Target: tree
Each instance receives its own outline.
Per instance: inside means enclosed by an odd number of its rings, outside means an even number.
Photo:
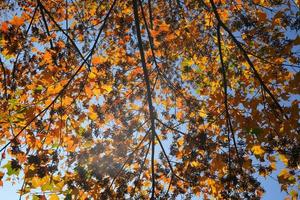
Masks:
[[[284,165],[276,179],[292,199],[297,199],[298,194],[295,188],[299,187],[300,140],[299,135],[299,70],[300,20],[299,1],[287,0],[253,0],[249,1],[201,0],[144,1],[140,0],[120,1],[33,0],[13,1],[5,0],[0,2],[1,10],[1,74],[0,83],[1,101],[0,124],[2,163],[1,181],[23,180],[20,196],[36,199],[171,199],[177,197],[190,198],[200,196],[205,199],[261,199],[264,191],[257,179],[257,175],[266,177],[276,170],[276,164],[282,161]]]

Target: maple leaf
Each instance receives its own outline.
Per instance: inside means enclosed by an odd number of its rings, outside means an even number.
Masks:
[[[8,32],[8,23],[7,22],[3,22],[1,25],[1,28],[2,32],[5,32],[3,33]]]
[[[254,145],[251,149],[254,154],[260,156],[264,155],[265,152],[260,145]]]
[[[48,197],[50,197],[49,200],[59,200],[59,199],[58,195],[54,194],[52,194]]]
[[[107,93],[110,93],[113,89],[111,85],[109,85],[105,84],[107,85],[102,85],[101,88],[105,90],[106,90]]]
[[[22,17],[14,16],[12,20],[11,19],[10,24],[12,24],[14,26],[18,27],[24,24],[24,19]]]
[[[159,25],[159,30],[162,32],[168,32],[169,30],[169,25],[165,23],[163,23]]]
[[[262,0],[246,1],[207,0],[203,1],[119,1],[45,1],[14,3],[10,1],[1,1],[0,11],[6,15],[0,22],[1,61],[0,66],[0,139],[3,170],[0,174],[0,184],[25,178],[25,186],[21,194],[24,199],[28,195],[34,199],[150,199],[179,198],[183,196],[207,199],[261,199],[265,190],[259,186],[257,176],[267,176],[279,166],[278,161],[286,166],[279,174],[277,183],[286,191],[291,199],[296,199],[298,194],[293,190],[300,179],[294,173],[298,165],[299,129],[299,54],[297,50],[300,40],[296,32],[299,28],[297,22],[298,13],[294,11],[299,1],[266,1]]]
[[[106,59],[101,56],[95,56],[94,58],[93,56],[91,63],[94,65],[96,65],[104,63],[106,60]]]

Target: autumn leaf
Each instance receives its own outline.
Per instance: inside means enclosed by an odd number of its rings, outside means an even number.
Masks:
[[[113,90],[111,85],[109,85],[105,84],[107,85],[102,85],[101,88],[103,89],[108,93],[109,93]]]
[[[159,25],[159,30],[162,32],[168,32],[169,30],[169,25],[165,23],[163,23]]]
[[[17,180],[26,180],[20,196],[36,199],[159,199],[170,198],[179,199],[183,197],[209,199],[261,199],[264,193],[270,193],[269,188],[263,188],[266,177],[278,169],[282,170],[275,181],[287,194],[289,199],[296,199],[298,195],[295,188],[300,179],[295,170],[299,167],[297,150],[299,146],[299,54],[297,50],[300,40],[297,34],[299,13],[295,11],[297,1],[267,1],[263,0],[245,1],[207,0],[203,1],[131,1],[17,1],[1,1],[0,10],[5,16],[0,19],[0,43],[1,47],[0,78],[0,146],[1,160],[0,185],[13,183]],[[280,161],[286,168],[281,169]]]
[[[1,31],[4,32],[4,33],[8,31],[8,23],[7,22],[3,22],[1,25]]]
[[[3,172],[0,172],[0,187],[4,186],[3,185],[3,179],[2,181],[4,174]]]
[[[52,194],[48,197],[50,197],[49,200],[59,200],[59,198],[56,194]]]
[[[106,60],[106,59],[101,56],[95,56],[94,58],[93,56],[91,63],[94,65],[96,65],[104,63]]]
[[[283,154],[279,154],[279,158],[281,162],[282,161],[285,165],[286,167],[288,165],[288,161],[289,161],[287,157]]]
[[[10,24],[12,24],[14,26],[18,27],[24,24],[24,19],[22,17],[14,16],[12,20],[11,19]]]
[[[258,11],[257,14],[258,17],[260,21],[265,21],[267,18],[267,14],[262,11]]]
[[[184,142],[184,138],[180,138],[177,142],[178,145],[181,146],[182,146]]]
[[[278,180],[279,182],[284,184],[289,183],[294,184],[296,180],[294,176],[292,174],[291,175],[287,169],[283,169],[278,175]]]
[[[254,154],[255,155],[259,156],[263,156],[265,152],[260,145],[256,145],[251,148],[251,149]]]
[[[198,167],[202,165],[198,162],[196,161],[192,161],[194,162],[191,162],[191,166],[194,167]]]
[[[93,112],[91,112],[90,111],[89,116],[92,120],[96,120],[98,117],[97,113]]]
[[[149,181],[147,181],[143,183],[144,188],[145,187],[147,187],[151,186],[151,182]]]
[[[41,186],[42,184],[41,180],[39,180],[41,179],[37,177],[33,177],[31,181],[33,187],[36,188]]]

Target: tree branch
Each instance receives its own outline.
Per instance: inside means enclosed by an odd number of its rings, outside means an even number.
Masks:
[[[12,86],[14,90],[16,86],[15,83],[16,85],[15,80],[16,78],[17,64],[20,54],[20,51],[19,51],[14,62],[12,72]],[[26,37],[31,27],[37,11],[38,7],[39,6],[36,6],[32,17],[31,16],[31,20],[27,29],[25,33],[25,37]]]
[[[143,138],[134,150],[130,153],[125,161],[119,170],[116,175],[113,179],[111,183],[108,188],[110,189],[112,186],[114,182],[118,177],[124,169],[124,168],[127,163],[131,158],[135,152],[139,149],[141,145],[146,138],[149,132],[149,130],[148,130]]]
[[[155,180],[154,163],[155,143],[155,137],[156,133],[155,126],[155,110],[152,103],[151,89],[148,71],[146,64],[146,62],[143,48],[141,35],[139,18],[138,11],[138,4],[137,0],[133,0],[134,19],[136,28],[136,32],[138,41],[138,46],[140,54],[141,62],[143,70],[144,78],[146,84],[147,94],[147,99],[149,110],[151,125],[151,136],[150,141],[152,142],[151,155],[151,162],[152,182],[152,188],[151,199],[155,199]]]
[[[213,0],[210,0],[213,12],[219,24],[229,35],[233,41],[240,50],[241,51],[243,56],[249,65],[252,70],[254,74],[254,75],[259,82],[267,93],[271,98],[281,113],[286,119],[287,120],[290,118],[285,114],[283,109],[272,93],[269,89],[265,84],[260,76],[253,63],[250,59],[246,51],[242,46],[241,44],[236,38],[230,30],[223,22],[218,14],[216,6]]]
[[[64,92],[74,79],[79,72],[80,72],[84,65],[89,63],[87,61],[91,54],[90,52],[89,56],[86,57],[76,71],[71,77],[69,80],[58,93],[55,98],[51,101],[51,103],[42,110],[30,120],[29,121],[5,146],[0,149],[0,152],[7,148],[6,147],[10,145],[12,141],[13,141],[17,138],[18,138],[21,133],[34,121],[51,107]],[[53,20],[53,19],[51,15],[49,15],[49,13],[43,6],[40,2],[39,0],[38,1],[39,6],[41,6],[49,16],[49,18]],[[100,36],[103,30],[104,26],[105,25],[102,25],[99,31],[98,35]],[[115,0],[108,13],[110,13],[116,1],[117,0]],[[93,46],[94,49],[98,40],[96,40]],[[54,21],[55,24],[61,29],[59,25]],[[71,39],[71,44],[72,42],[76,45],[75,46],[77,45]],[[107,16],[106,19],[108,18],[109,14],[105,15]],[[106,20],[102,23],[105,24]],[[65,36],[69,37],[68,35]]]

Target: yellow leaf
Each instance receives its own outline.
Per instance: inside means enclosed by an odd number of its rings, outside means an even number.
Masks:
[[[176,117],[178,120],[182,120],[183,118],[183,113],[179,111],[176,113]]]
[[[199,116],[203,118],[206,118],[207,116],[206,112],[204,110],[200,110],[199,112]]]
[[[151,182],[149,181],[145,181],[143,184],[143,186],[148,187],[150,187],[151,186]]]
[[[179,146],[182,146],[184,142],[184,138],[180,138],[177,142]]]
[[[193,161],[190,163],[192,167],[199,167],[201,164],[197,161]]]
[[[49,200],[59,200],[59,199],[58,195],[54,194],[52,194],[51,193],[50,198]]]
[[[41,186],[41,182],[40,178],[36,177],[33,177],[31,182],[33,187],[36,188]]]
[[[132,164],[133,169],[135,170],[139,169],[139,164],[137,163],[133,163],[135,164]]]
[[[97,113],[93,112],[90,112],[89,114],[89,118],[93,120],[96,120],[98,117]]]
[[[91,80],[92,79],[96,78],[96,74],[92,72],[91,73],[90,72],[88,76]]]
[[[287,169],[285,169],[281,170],[282,171],[278,174],[278,178],[281,179],[288,179],[291,175]]]
[[[112,86],[110,85],[102,85],[101,88],[106,90],[107,94],[108,93],[112,91]]]
[[[262,148],[261,146],[257,145],[256,145],[251,148],[251,149],[254,154],[260,156],[264,154],[265,152]]]
[[[215,186],[215,181],[212,179],[208,178],[207,183],[211,188],[212,193],[214,194],[218,191],[217,190]]]
[[[288,159],[285,155],[281,154],[279,154],[279,158],[287,167],[288,163]]]
[[[139,110],[140,106],[139,106],[135,104],[131,104],[131,108],[134,110]]]
[[[55,185],[56,187],[55,191],[56,191],[60,192],[64,186],[65,185],[64,181],[61,181]]]
[[[94,87],[92,91],[94,96],[99,96],[104,92],[100,91],[102,90],[97,87],[95,87],[95,89]]]
[[[51,85],[50,88],[49,86],[47,90],[48,94],[56,94],[60,92],[63,88],[64,87],[60,84],[55,84],[57,85]]]

